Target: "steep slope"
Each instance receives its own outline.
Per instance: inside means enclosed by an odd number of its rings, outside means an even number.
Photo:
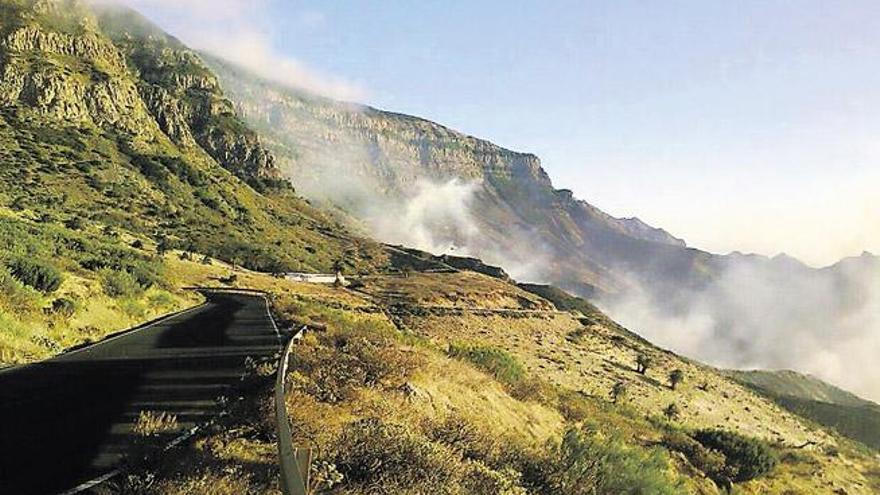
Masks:
[[[812,377],[791,371],[754,371],[732,371],[726,372],[729,376],[773,400],[786,409],[825,426],[833,428],[842,434],[876,449],[880,449],[880,405],[861,398],[851,393]]]
[[[869,254],[823,269],[814,269],[787,256],[717,255],[688,247],[679,240],[636,219],[615,219],[566,190],[556,190],[534,155],[514,152],[419,118],[324,99],[269,83],[225,62],[205,56],[245,119],[266,136],[267,146],[277,153],[279,166],[311,198],[332,204],[361,220],[378,239],[413,245],[432,252],[463,253],[499,265],[520,281],[549,282],[590,298],[618,320],[656,342],[721,366],[789,368],[817,374],[872,397],[880,397],[880,371],[859,374],[854,368],[867,368],[880,348],[877,338],[880,264]]]
[[[116,10],[104,11],[99,19],[81,2],[4,0],[0,5],[0,202],[18,212],[32,212],[47,221],[76,226],[96,224],[146,234],[154,239],[264,269],[329,269],[342,251],[372,245],[360,242],[295,196],[257,136],[236,117],[232,104],[223,96],[216,79],[195,54],[171,38],[126,13],[129,25],[117,24]],[[368,265],[379,253],[375,250],[356,257]]]
[[[683,241],[634,219],[616,219],[585,202],[575,199],[569,190],[556,190],[535,155],[511,151],[422,119],[304,94],[266,82],[214,57],[204,55],[246,120],[262,133],[279,158],[279,166],[308,197],[329,200],[366,221],[383,240],[414,243],[421,248],[436,251],[458,248],[497,264],[501,262],[515,275],[547,280],[578,289],[581,293],[616,292],[629,284],[623,273],[637,268],[646,273],[689,274],[704,261],[702,253],[685,249]],[[413,229],[394,229],[374,217],[377,202],[385,210],[407,211],[427,203],[434,212],[423,219],[428,233],[420,238],[412,236]],[[455,201],[467,201],[469,211],[459,215]]]
[[[880,489],[876,454],[802,419],[711,368],[658,348],[629,332],[583,301],[546,287],[527,287],[550,297],[552,302],[499,278],[468,271],[375,275],[360,278],[354,290],[297,283],[243,273],[237,283],[274,292],[275,310],[285,321],[314,328],[294,349],[288,397],[295,442],[315,448],[314,477],[323,493],[555,494],[614,493],[871,494]],[[239,407],[222,423],[227,427],[208,431],[184,450],[166,455],[157,470],[137,473],[124,481],[152,481],[161,493],[271,493],[278,473],[268,407]],[[703,429],[732,432],[757,451],[769,449],[776,461],[766,473],[739,478],[732,469],[742,460],[733,451],[709,451],[693,438]],[[638,355],[648,355],[652,362],[643,374],[635,369]],[[192,272],[193,279],[210,280],[212,267]],[[685,379],[673,388],[668,378],[677,369]],[[735,476],[733,490],[724,489]]]

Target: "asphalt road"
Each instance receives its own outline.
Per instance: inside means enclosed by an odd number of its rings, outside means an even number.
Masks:
[[[163,411],[175,414],[182,430],[209,420],[220,412],[219,399],[235,393],[234,387],[241,382],[247,356],[258,358],[273,355],[279,350],[279,339],[269,317],[264,300],[260,297],[228,294],[212,294],[205,305],[81,350],[71,352],[48,361],[0,373],[0,494],[38,494],[62,492],[113,469],[136,447],[137,437],[132,430],[141,411]],[[169,441],[178,434],[168,434]]]

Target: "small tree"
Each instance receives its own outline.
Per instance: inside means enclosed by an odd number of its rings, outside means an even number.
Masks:
[[[642,352],[637,355],[636,360],[636,371],[641,374],[644,375],[649,368],[653,366],[654,360],[651,356],[643,352]]]
[[[679,369],[675,369],[670,372],[668,377],[669,385],[672,390],[676,390],[677,385],[683,382],[685,377],[683,371]]]
[[[625,382],[620,381],[615,383],[610,391],[610,395],[613,403],[617,403],[619,399],[622,399],[627,394],[628,388]]]
[[[171,248],[169,240],[165,236],[161,236],[157,242],[157,252],[159,256],[164,256]]]
[[[679,418],[681,413],[680,409],[678,407],[675,403],[670,403],[663,411],[664,416],[669,420],[673,421]]]

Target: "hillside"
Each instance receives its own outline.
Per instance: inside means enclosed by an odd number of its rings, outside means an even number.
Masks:
[[[684,249],[684,242],[637,219],[617,219],[572,196],[570,191],[555,189],[536,155],[515,152],[419,118],[308,95],[267,82],[210,55],[203,55],[246,120],[259,130],[278,157],[278,165],[308,197],[331,202],[366,222],[382,240],[412,244],[435,253],[456,247],[508,269],[516,276],[551,281],[586,294],[618,292],[629,283],[620,274],[626,267],[617,265],[625,259],[615,252],[625,251],[629,260],[644,271],[678,273],[676,267],[702,264],[701,253]],[[418,204],[431,204],[432,214],[415,220],[414,229],[394,228],[375,216],[377,209],[405,211]],[[468,202],[468,212],[457,211],[456,200]],[[425,231],[423,236],[411,235],[420,229]]]
[[[880,405],[861,398],[851,393],[812,377],[789,371],[734,371],[726,372],[729,376],[775,401],[783,407],[795,413],[828,427],[833,428],[842,434],[876,449],[880,449]]]
[[[167,282],[171,275],[160,255],[171,250],[201,253],[207,263],[214,257],[261,270],[329,270],[342,257],[350,270],[372,270],[387,263],[382,247],[353,235],[297,197],[257,135],[238,119],[232,105],[223,95],[215,76],[184,46],[137,17],[109,9],[96,16],[80,2],[4,0],[0,4],[0,278],[3,300],[0,304],[0,365],[40,359],[123,326],[192,302],[193,296],[173,289]]]
[[[773,453],[769,469],[734,481],[734,494],[871,494],[880,489],[876,454],[803,420],[711,368],[662,350],[624,330],[599,312],[563,311],[551,302],[503,280],[471,271],[362,276],[351,289],[324,287],[275,279],[243,270],[235,285],[271,291],[282,326],[307,324],[313,329],[295,349],[287,398],[297,445],[313,447],[316,457],[311,467],[318,493],[566,494],[597,493],[720,494],[736,470],[744,470],[733,451],[713,454],[696,439],[702,430],[733,432],[756,449]],[[261,364],[250,379],[265,378],[265,386],[255,398],[232,405],[229,416],[188,445],[106,486],[109,493],[271,493],[278,488],[270,402],[273,367]],[[175,270],[193,283],[214,284],[221,268],[174,260]],[[649,355],[651,363],[644,374],[635,368],[640,355]],[[680,370],[685,378],[675,388],[668,383],[672,370]]]
[[[880,488],[880,467],[874,452],[802,419],[712,368],[654,345],[624,328],[591,304],[552,286],[516,283],[504,270],[462,253],[440,256],[360,238],[298,196],[282,176],[291,159],[262,127],[243,123],[211,69],[196,54],[131,11],[60,0],[0,0],[0,349],[0,366],[31,362],[104,337],[119,329],[200,302],[186,286],[217,286],[267,290],[282,330],[308,324],[311,333],[296,346],[287,395],[298,444],[314,447],[313,471],[320,493],[568,494],[592,493],[719,494],[733,484],[738,493],[875,494]],[[493,187],[476,193],[488,213],[482,225],[491,237],[510,234],[502,227],[539,219],[563,246],[579,242],[581,227],[596,234],[578,246],[606,253],[611,243],[657,259],[663,271],[683,253],[700,258],[674,238],[635,221],[614,219],[552,187],[535,160],[447,130],[437,130],[440,149],[426,141],[426,164],[465,160],[458,173],[484,177]],[[248,361],[248,381],[258,392],[215,399],[228,413],[193,439],[147,463],[133,462],[124,474],[95,489],[96,493],[229,494],[278,492],[275,430],[270,396],[277,363]],[[279,270],[330,270],[340,263],[353,282],[349,288],[298,283],[271,276]],[[579,272],[568,280],[581,288],[624,284]],[[415,134],[435,128],[422,120],[381,114],[380,118],[404,119]],[[576,258],[597,275],[614,275],[598,261]],[[407,218],[390,209],[384,215],[405,224]],[[534,258],[534,244],[519,253]],[[536,205],[516,197],[547,199]],[[558,263],[559,275],[571,267]]]
[[[214,75],[199,60],[197,56],[169,36],[152,31],[147,23],[129,32],[115,28],[113,9],[96,18],[78,2],[3,0],[0,25],[0,205],[38,217],[44,223],[72,226],[97,225],[140,233],[156,240],[166,237],[169,243],[269,270],[287,268],[329,269],[338,253],[353,246],[354,239],[294,195],[259,138],[236,117],[232,104],[225,98]]]
[[[500,266],[520,281],[550,283],[590,299],[610,315],[651,340],[719,366],[789,368],[823,376],[867,396],[878,397],[880,378],[874,371],[865,376],[857,370],[869,367],[880,348],[875,338],[880,297],[880,262],[870,253],[818,270],[785,255],[770,257],[737,253],[718,255],[685,246],[684,241],[635,219],[616,219],[564,189],[556,189],[535,155],[508,150],[424,119],[321,98],[263,80],[215,57],[204,55],[245,120],[261,132],[285,176],[291,177],[306,197],[338,209],[361,223],[379,240],[410,245],[433,252],[474,256]],[[386,212],[397,212],[391,222]]]

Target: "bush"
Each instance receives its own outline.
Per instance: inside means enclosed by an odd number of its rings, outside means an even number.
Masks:
[[[66,298],[62,297],[54,300],[52,304],[51,311],[54,314],[60,315],[68,318],[73,316],[76,310],[76,304],[73,300]]]
[[[101,273],[103,280],[103,286],[105,294],[113,298],[130,297],[140,296],[144,291],[134,276],[126,271],[107,269],[103,269]]]
[[[570,428],[565,434],[561,443],[546,456],[527,476],[535,491],[560,495],[576,495],[592,493],[602,494],[639,495],[646,494],[659,495],[680,493],[679,481],[671,476],[667,458],[661,450],[629,446],[621,439],[615,436],[602,435],[594,431]]]
[[[62,280],[61,273],[53,266],[47,263],[23,258],[19,258],[8,263],[8,267],[11,274],[17,279],[26,285],[44,293],[52,293],[60,287]]]
[[[679,431],[672,431],[664,436],[662,444],[668,449],[683,454],[694,467],[702,472],[711,479],[719,481],[725,482],[731,478],[731,473],[727,466],[725,455],[716,450],[708,449],[688,435]]]
[[[771,471],[775,466],[777,462],[775,454],[765,442],[729,431],[713,429],[704,429],[693,433],[693,438],[705,447],[722,453],[725,457],[730,481],[736,482],[747,481],[763,475]]]
[[[419,435],[403,426],[386,424],[377,419],[366,419],[347,425],[335,449],[336,455],[334,463],[348,485],[372,486],[380,481],[383,493],[394,493],[405,488],[407,493],[428,493],[440,488],[456,484],[460,477],[458,458],[454,452]]]
[[[485,345],[461,343],[451,343],[447,352],[449,356],[470,362],[480,368],[494,376],[498,380],[507,385],[516,385],[524,379],[526,374],[524,369],[517,359],[502,349]]]
[[[681,413],[680,408],[674,403],[669,403],[663,410],[663,414],[668,420],[672,421],[676,420],[680,417]]]
[[[20,316],[37,311],[41,305],[41,295],[34,289],[25,285],[0,265],[0,309],[5,309],[10,312]]]
[[[305,379],[295,384],[302,391],[322,402],[335,403],[345,401],[355,397],[357,388],[397,388],[403,385],[407,377],[419,364],[417,356],[396,347],[393,340],[378,329],[372,328],[370,324],[362,321],[343,330],[333,329],[317,334],[319,338],[306,340],[294,348],[296,368]]]
[[[668,374],[669,385],[672,390],[676,390],[677,386],[684,381],[685,376],[683,371],[679,369],[674,369]]]
[[[650,355],[642,352],[637,355],[636,360],[636,371],[642,375],[646,374],[647,370],[654,365],[654,358]]]

